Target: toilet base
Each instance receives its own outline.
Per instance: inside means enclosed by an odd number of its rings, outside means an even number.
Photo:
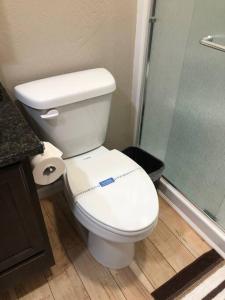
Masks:
[[[98,236],[91,232],[89,232],[88,241],[88,248],[93,257],[100,263],[105,266],[114,269],[118,269],[126,267],[132,262],[134,255],[134,243],[122,243],[109,241],[102,238]]]

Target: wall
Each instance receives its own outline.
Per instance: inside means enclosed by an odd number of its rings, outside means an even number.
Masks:
[[[104,67],[110,70],[115,77],[117,84],[117,90],[113,98],[110,122],[106,144],[110,147],[122,148],[132,143],[132,136],[133,132],[131,116],[132,107],[131,98],[132,72],[136,17],[136,0],[63,0],[41,0],[37,1],[31,0],[1,0],[0,5],[0,79],[12,96],[13,94],[13,87],[20,83],[63,73],[76,71],[89,68]]]

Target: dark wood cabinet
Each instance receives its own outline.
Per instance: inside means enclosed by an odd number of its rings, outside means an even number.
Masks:
[[[0,169],[0,289],[13,284],[34,272],[42,270],[54,264],[54,261],[47,234],[32,174],[28,159],[13,165]]]

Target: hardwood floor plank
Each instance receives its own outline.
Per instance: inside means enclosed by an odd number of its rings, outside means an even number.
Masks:
[[[173,268],[177,272],[184,268],[185,267],[192,262],[195,258],[191,253],[181,242],[168,228],[163,221],[159,219],[156,227],[151,234],[148,239],[152,242],[165,258]]]
[[[146,239],[136,244],[136,254],[135,259],[129,267],[119,270],[111,270],[103,266],[96,262],[87,249],[85,245],[76,231],[76,225],[73,221],[73,217],[66,203],[63,195],[58,194],[53,197],[41,201],[41,204],[46,225],[56,263],[48,272],[34,277],[13,289],[0,295],[0,299],[5,300],[28,299],[37,300],[51,299],[59,300],[63,299],[67,300],[105,300],[110,299],[121,300],[152,299],[151,292],[158,287],[199,256],[210,248],[191,228],[164,200],[160,199],[160,214],[158,224],[150,236]]]
[[[211,249],[211,247],[194,231],[186,221],[181,218],[178,214],[163,198],[159,196],[160,211],[159,216],[160,218],[166,225],[176,236],[185,246],[195,257],[198,257]]]
[[[156,288],[163,284],[165,282],[170,278],[176,273],[175,271],[162,255],[157,248],[153,245],[151,241],[147,239],[146,239],[142,241],[141,241],[136,244],[136,251],[135,260],[142,271],[151,283],[154,288]]]
[[[127,267],[120,270],[111,270],[111,272],[115,280],[119,286],[126,298],[126,299],[131,300],[137,300],[135,299],[142,300],[147,300],[151,299],[151,292],[146,289],[145,287],[136,275],[130,268],[131,267]]]
[[[15,289],[16,293],[18,299],[25,300],[53,300],[54,298],[51,291],[47,281],[44,275],[39,275],[31,278],[22,284],[18,285]]]
[[[54,218],[52,218],[52,213],[53,207],[50,200],[46,198],[46,200],[41,201],[41,205],[44,219],[46,225],[49,238],[51,246],[53,251],[53,255],[55,260],[55,265],[50,268],[49,272],[46,272],[46,276],[49,278],[59,275],[64,272],[64,271],[71,263],[68,258],[65,251],[62,241],[61,241],[57,226]],[[47,205],[48,207],[50,209],[47,209]]]
[[[63,228],[66,226],[62,224],[59,231],[57,222],[59,219],[56,220],[55,209],[53,201],[49,199],[42,200],[42,207],[44,218],[47,228],[56,264],[50,270],[50,272],[46,272],[46,276],[54,297],[56,299],[66,299],[70,300],[74,299],[85,300],[90,299],[90,298],[81,280],[68,257],[66,251],[64,247],[64,243],[71,246],[71,242],[68,237],[69,231],[63,233],[63,237],[60,235]],[[73,235],[73,237],[75,242],[77,241]],[[65,242],[69,240],[69,244]]]
[[[141,277],[140,273],[138,278],[135,273],[129,268],[129,269],[126,273],[124,272],[120,272],[120,274],[115,278],[118,285],[114,286],[110,292],[109,296],[112,292],[115,293],[115,289],[119,290],[118,284],[119,285],[123,293],[126,297],[128,299],[133,299],[132,295],[136,295],[139,297],[135,299],[145,299],[150,297],[150,293],[153,289],[153,288],[143,273]],[[83,254],[87,260],[91,261],[92,267],[93,265],[95,269],[97,268],[100,270],[94,273],[101,273],[105,274],[104,277],[108,277],[109,270],[96,263],[88,252],[85,246],[84,247],[83,251],[82,249]],[[133,292],[128,294],[127,290],[125,294],[125,293],[121,287],[122,282],[125,282],[126,276],[122,276],[127,274],[127,279],[129,283],[131,278],[133,279],[133,285],[131,289]],[[82,265],[79,264],[83,262],[83,259],[78,258],[75,259],[79,261],[76,263],[75,261],[75,268],[81,272],[82,272]],[[89,279],[83,277],[83,279],[82,280],[86,282],[88,291],[92,288],[92,279],[90,282]],[[60,202],[60,207],[62,203],[65,210],[63,211],[66,215],[67,213],[67,208],[65,207],[65,203]],[[138,270],[138,266],[135,267],[133,264],[133,269]],[[118,294],[114,295],[117,299],[118,295]],[[100,290],[100,298],[101,296],[102,290],[101,292]],[[100,281],[102,281],[102,278],[99,278]],[[104,284],[104,286],[108,286],[105,283]],[[121,292],[120,294],[120,298],[122,296]],[[59,204],[59,201],[56,202]],[[80,272],[80,276],[82,276]],[[89,271],[92,272],[92,270]],[[67,214],[66,217],[67,219]],[[111,277],[110,280],[111,282]]]
[[[138,279],[143,285],[150,294],[154,289],[154,288],[150,282],[140,268],[134,260],[129,267],[136,276]]]
[[[83,282],[92,300],[99,299],[119,299],[124,300],[125,298],[123,294],[119,288],[108,269],[96,262],[89,252],[86,247],[81,247],[83,248],[78,250],[74,247],[73,249],[69,249],[69,255],[74,265],[74,266]]]
[[[76,299],[81,300],[90,300],[90,298],[84,286],[80,283],[80,279],[75,271],[73,266],[69,265],[65,270],[65,271],[58,275],[50,278],[48,280],[49,285],[53,294],[55,300],[72,300]]]
[[[83,284],[91,298],[92,299],[125,299],[117,284],[114,280],[108,269],[97,263],[89,253],[85,246],[76,233],[63,214],[60,207],[58,206],[56,202],[50,201],[48,199],[43,202],[44,210],[52,222],[52,217],[57,218],[58,222],[53,221],[52,225],[60,224],[60,233],[57,229],[55,232],[62,235],[57,240],[61,239],[61,243],[63,243],[66,253],[67,257],[72,264]],[[54,214],[54,209],[56,213],[57,211],[57,215]]]
[[[60,240],[60,244],[64,247],[68,248],[73,247],[74,243],[80,243],[80,238],[77,232],[73,230],[71,232],[71,225],[65,216],[68,212],[69,211],[65,211],[65,215],[64,213],[67,203],[63,203],[67,200],[59,194],[56,194],[56,195],[50,198],[44,199],[41,200],[41,207],[45,210],[46,216],[47,214],[52,224],[51,226],[57,234]],[[64,222],[65,218],[66,218],[66,222]]]

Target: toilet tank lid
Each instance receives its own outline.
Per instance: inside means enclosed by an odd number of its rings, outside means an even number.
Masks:
[[[112,93],[116,88],[115,79],[109,71],[103,68],[93,69],[70,73],[37,80],[30,82],[18,85],[15,88],[15,94],[16,98],[26,105],[36,109],[46,109],[53,108],[85,100],[107,94]]]

